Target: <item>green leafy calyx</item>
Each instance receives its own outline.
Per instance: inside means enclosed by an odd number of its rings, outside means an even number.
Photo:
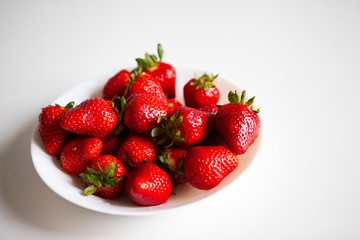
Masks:
[[[64,106],[58,105],[60,104],[55,104],[55,106],[67,109],[70,109],[74,107],[74,101],[72,101],[68,103]]]
[[[246,92],[247,91],[243,90],[241,95],[240,98],[235,89],[235,93],[232,91],[229,92],[228,97],[229,102],[233,104],[243,104],[247,106],[252,111],[256,113],[259,113],[260,111],[260,109],[254,109],[252,105],[254,101],[255,97],[255,96],[251,98],[245,102]]]
[[[181,142],[185,142],[184,138],[180,137],[181,132],[177,128],[179,127],[183,120],[183,116],[178,117],[179,113],[178,111],[168,119],[167,117],[161,116],[158,119],[158,123],[162,123],[161,125],[152,129],[151,134],[152,137],[157,138],[157,145],[161,145],[165,148],[169,148],[173,145],[174,141]]]
[[[117,126],[115,127],[114,134],[118,135],[119,134],[124,130],[125,126],[123,122],[123,117],[125,109],[126,103],[125,97],[124,96],[120,97],[119,96],[115,96],[112,100],[110,104],[112,107],[115,113],[117,114],[118,120]]]
[[[141,67],[141,68],[145,69],[153,67],[157,65],[162,61],[163,54],[164,52],[162,48],[162,45],[159,43],[157,47],[157,50],[158,56],[151,54],[146,53],[144,58],[137,58],[135,59],[137,63],[139,68]]]
[[[109,188],[122,181],[124,177],[116,178],[115,177],[115,170],[117,169],[117,165],[113,162],[109,163],[104,171],[98,163],[99,171],[97,171],[91,168],[87,167],[87,171],[84,173],[79,174],[86,183],[92,184],[85,189],[84,192],[86,195],[90,195],[94,193],[97,189],[98,188],[104,187]]]
[[[134,69],[130,74],[130,78],[128,80],[128,84],[127,84],[123,95],[126,95],[128,93],[133,82],[135,82],[138,76],[143,72],[143,68],[139,66],[139,67]]]
[[[210,77],[208,74],[204,73],[201,77],[197,77],[195,74],[195,81],[191,82],[190,85],[195,86],[196,86],[196,90],[197,90],[203,87],[203,88],[205,92],[209,90],[208,89],[215,87],[215,86],[213,83],[213,82],[218,76],[218,74],[214,75],[212,73]]]
[[[170,168],[168,165],[169,165],[168,161],[169,155],[169,150],[167,149],[164,151],[163,151],[162,155],[159,156],[159,161],[164,164],[168,166],[166,167]]]

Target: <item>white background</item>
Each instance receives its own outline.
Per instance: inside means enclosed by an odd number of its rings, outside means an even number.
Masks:
[[[1,104],[0,137],[0,239],[129,239],[297,239],[360,239],[360,185],[359,128],[360,32],[360,1],[350,1],[144,1],[0,1],[0,100]],[[69,88],[96,75],[134,65],[136,57],[141,57],[146,51],[154,53],[158,42],[163,44],[165,52],[164,60],[175,66],[193,67],[216,73],[256,96],[256,102],[261,108],[260,114],[263,124],[263,139],[258,155],[247,171],[233,184],[215,196],[201,203],[167,213],[141,217],[112,216],[87,210],[68,202],[57,195],[44,184],[33,167],[29,150],[30,138],[40,110]]]

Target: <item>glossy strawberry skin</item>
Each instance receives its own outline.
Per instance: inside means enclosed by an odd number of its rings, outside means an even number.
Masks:
[[[127,101],[124,113],[124,124],[131,130],[138,133],[144,133],[152,129],[158,125],[157,121],[160,116],[168,116],[169,112],[169,109],[167,101],[158,97],[146,94],[135,94],[128,98]]]
[[[209,105],[204,105],[199,108],[199,110],[206,112],[208,112],[214,115],[216,114],[219,109],[218,105],[217,107],[216,104],[211,104]]]
[[[57,106],[49,106],[42,109],[42,111],[39,115],[38,120],[39,123],[38,128],[40,136],[44,144],[46,149],[50,154],[55,155],[59,154],[66,141],[70,139],[72,134],[66,131],[60,127],[60,122],[62,118],[69,109]]]
[[[170,112],[174,109],[178,107],[182,106],[181,103],[174,98],[170,98],[172,99],[168,99],[169,111]]]
[[[260,119],[258,114],[250,110],[245,104],[240,103],[234,104],[230,103],[222,106],[219,110],[215,116],[215,125],[218,132],[232,151],[236,154],[244,154],[257,137],[259,133],[260,125]]]
[[[154,163],[156,161],[157,151],[158,153],[156,146],[152,140],[149,136],[143,134],[139,134],[130,132],[123,142],[117,154],[117,158],[121,161],[123,165],[127,166],[129,165],[133,167],[137,166],[146,162]],[[124,154],[125,154],[127,159],[124,159]]]
[[[135,203],[139,205],[146,206],[153,206],[165,203],[168,199],[172,191],[172,183],[170,178],[168,174],[163,170],[156,165],[152,163],[146,163],[140,165],[132,170],[128,175],[126,181],[125,189],[127,194],[131,200]]]
[[[158,80],[154,79],[151,75],[144,72],[137,76],[137,77],[134,82],[131,83],[128,93],[126,94],[126,98],[129,98],[131,95],[141,93],[152,95],[162,99],[167,100],[166,96]]]
[[[185,158],[185,174],[187,179],[190,184],[196,188],[203,190],[207,190],[211,189],[215,187],[238,166],[239,160],[236,155],[229,150],[221,146],[198,146],[190,149]]]
[[[114,76],[108,80],[103,89],[102,96],[105,99],[111,100],[114,96],[123,96],[129,80],[131,78],[130,73],[130,72],[126,70],[122,70],[119,72]]]
[[[152,76],[157,80],[159,81],[163,90],[169,99],[170,98],[175,98],[176,96],[176,72],[174,68],[169,64],[163,62],[159,62],[156,66],[144,69],[144,71]]]
[[[180,130],[180,137],[186,140],[183,142],[174,141],[174,146],[182,148],[186,148],[191,147],[195,145],[201,141],[206,135],[209,132],[214,128],[213,118],[211,114],[206,112],[201,111],[197,109],[192,108],[183,106],[177,108],[172,111],[171,116],[178,111],[179,113],[178,118],[182,116],[183,118],[182,123],[175,129]]]
[[[73,139],[66,143],[61,151],[60,156],[60,160],[63,168],[66,171],[73,174],[79,174],[85,172],[86,167],[89,161],[100,154],[102,147],[102,141],[98,138],[94,138],[78,137]]]
[[[196,89],[197,85],[192,85],[192,82],[195,82],[196,80],[197,79],[193,78],[185,85],[183,90],[184,92],[185,105],[189,107],[198,108],[199,108],[206,105],[213,104],[217,104],[219,100],[220,96],[220,92],[216,86],[209,88],[206,92],[203,87]]]
[[[102,150],[100,154],[101,155],[109,155],[116,156],[117,153],[119,148],[120,148],[122,139],[120,136],[121,135],[114,134],[114,132],[110,132],[108,135],[103,138],[101,138],[101,140],[103,144]]]
[[[61,127],[66,130],[83,136],[95,137],[102,138],[109,134],[115,127],[117,123],[117,116],[108,101],[100,98],[92,98],[84,101],[77,106],[69,110],[63,117],[60,123]]]
[[[113,162],[117,165],[117,167],[114,173],[115,173],[114,178],[121,178],[121,177],[125,178],[127,174],[125,167],[122,164],[118,159],[110,155],[101,155],[103,156],[98,156],[90,160],[89,164],[88,162],[88,167],[89,167],[99,172],[100,172],[100,170],[98,164],[99,164],[103,171],[104,170],[105,170],[110,163]],[[105,187],[97,188],[94,194],[95,195],[105,199],[111,199],[116,197],[121,193],[124,191],[125,185],[125,180],[122,180],[122,181],[109,188]],[[93,185],[89,183],[85,183],[87,187],[91,185]]]

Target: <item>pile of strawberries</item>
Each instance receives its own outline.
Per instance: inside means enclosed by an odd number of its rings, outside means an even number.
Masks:
[[[144,58],[136,58],[137,66],[133,71],[122,70],[107,81],[103,89],[102,97],[88,99],[75,106],[72,102],[63,107],[58,105],[44,107],[39,116],[39,133],[48,153],[59,157],[63,168],[67,173],[79,175],[84,180],[84,194],[93,194],[106,199],[114,198],[124,191],[134,203],[144,206],[158,205],[166,202],[176,186],[181,186],[187,182],[196,188],[206,190],[214,188],[240,164],[237,155],[244,154],[258,136],[260,125],[259,110],[252,108],[253,98],[245,101],[245,91],[239,96],[236,91],[228,94],[229,103],[221,106],[217,105],[221,93],[213,82],[218,76],[205,74],[190,79],[184,87],[185,107],[175,99],[176,73],[172,66],[162,61],[163,51],[159,43],[157,56],[146,54]]]

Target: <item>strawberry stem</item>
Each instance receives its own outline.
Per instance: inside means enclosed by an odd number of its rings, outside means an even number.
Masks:
[[[112,104],[111,104],[114,111],[117,115],[118,119],[118,123],[116,129],[115,127],[114,134],[116,135],[120,134],[125,128],[125,126],[123,123],[123,116],[126,104],[126,101],[124,96],[120,97],[119,96],[115,96],[112,100]]]
[[[190,85],[195,86],[196,84],[196,90],[200,89],[202,86],[205,92],[209,90],[208,89],[215,87],[215,86],[213,83],[213,82],[218,76],[218,74],[214,75],[212,73],[210,77],[209,75],[205,73],[200,77],[198,77],[195,73],[194,75],[195,81],[191,82]]]
[[[231,91],[229,92],[228,97],[229,102],[233,104],[241,103],[239,99],[239,95],[238,95],[236,90],[235,89],[235,93]]]
[[[130,88],[132,83],[136,81],[137,77],[143,72],[143,67],[139,65],[139,66],[132,71],[130,76],[131,76],[128,80],[128,84],[127,84],[123,95],[126,95],[128,92]]]
[[[240,102],[240,103],[244,103],[246,95],[246,91],[244,90],[243,90],[241,95]],[[235,92],[236,94],[236,91]]]
[[[163,122],[160,126],[153,128],[151,132],[151,136],[155,138],[158,138],[156,142],[157,145],[161,145],[164,148],[168,148],[172,146],[175,140],[176,141],[181,142],[185,142],[184,138],[180,137],[181,132],[175,128],[179,127],[183,120],[183,116],[178,117],[179,112],[174,113],[168,120],[166,117],[160,116],[158,119],[158,123]]]
[[[70,101],[72,102],[67,103],[64,107],[58,104],[55,104],[55,106],[63,108],[70,109],[74,107],[74,101]]]
[[[163,56],[164,52],[161,44],[159,43],[157,46],[157,50],[158,58],[156,55],[152,54],[145,53],[145,54],[144,58],[137,58],[135,59],[137,63],[139,68],[141,67],[141,68],[145,69],[153,67],[157,65],[162,61]]]
[[[84,192],[86,195],[90,195],[94,193],[95,193],[96,189],[99,188],[103,187],[110,188],[124,179],[123,177],[118,178],[114,178],[115,174],[115,171],[119,165],[112,162],[107,165],[105,172],[100,166],[98,162],[99,171],[97,171],[91,168],[87,167],[87,171],[85,173],[81,173],[80,176],[86,183],[88,183],[92,184],[85,189]]]
[[[245,102],[246,92],[247,91],[243,90],[240,98],[238,94],[237,95],[237,90],[235,90],[235,93],[232,91],[229,92],[228,97],[229,102],[233,104],[243,104],[247,106],[252,111],[256,113],[259,113],[260,111],[260,109],[253,109],[253,107],[252,105],[255,99],[255,96],[251,98]]]
[[[162,48],[162,46],[159,42],[157,49],[159,58],[159,62],[163,61],[162,60],[163,54],[164,52]]]
[[[245,101],[245,105],[249,107],[250,106],[253,104],[255,97],[256,96],[253,97],[246,102]]]

